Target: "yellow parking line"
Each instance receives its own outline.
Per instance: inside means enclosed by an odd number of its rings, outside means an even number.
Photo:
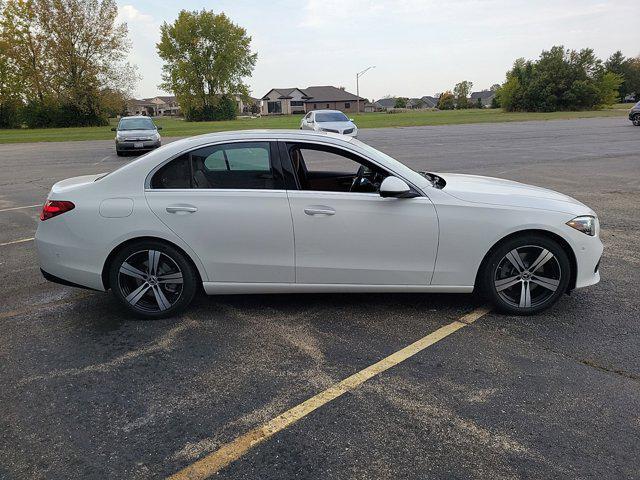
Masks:
[[[34,205],[25,206],[17,207],[13,207],[0,209],[0,212],[3,212],[16,210],[25,209],[29,208],[42,207],[42,204],[38,204]]]
[[[489,312],[489,308],[481,307],[455,321],[442,327],[374,364],[367,367],[283,413],[266,423],[222,446],[217,450],[171,476],[169,480],[186,480],[205,479],[215,474],[231,463],[237,460],[252,448],[328,403],[360,385],[375,376],[404,361],[462,328],[474,322]]]
[[[34,240],[35,238],[33,237],[29,237],[31,238],[27,238],[13,241],[2,243],[0,243],[0,246],[5,246],[9,245],[22,243]]]

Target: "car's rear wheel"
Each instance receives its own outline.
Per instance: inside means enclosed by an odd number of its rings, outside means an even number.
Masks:
[[[636,126],[640,126],[640,114],[636,114],[633,118],[633,124]]]
[[[138,317],[148,319],[164,318],[178,314],[190,304],[196,292],[198,280],[197,274],[188,259],[181,252],[169,245],[158,241],[141,241],[127,246],[117,253],[110,265],[109,277],[111,289],[118,300],[132,313]]]
[[[542,311],[553,305],[566,292],[571,276],[571,265],[567,254],[559,243],[543,235],[527,234],[507,241],[497,247],[483,263],[479,279],[481,288],[487,298],[502,312],[521,315],[531,315]]]

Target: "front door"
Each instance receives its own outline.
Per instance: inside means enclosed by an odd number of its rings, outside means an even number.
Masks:
[[[430,284],[435,262],[438,234],[438,224],[434,206],[427,197],[405,198],[381,198],[378,192],[379,184],[389,173],[352,153],[337,148],[308,143],[286,144],[282,151],[297,179],[298,190],[288,190],[295,234],[296,282],[304,284],[417,285]]]
[[[294,251],[292,222],[287,195],[284,186],[278,158],[272,151],[274,144],[264,141],[219,144],[200,148],[179,157],[166,164],[155,173],[146,194],[150,207],[162,222],[192,247],[204,264],[209,280],[213,282],[294,282]]]

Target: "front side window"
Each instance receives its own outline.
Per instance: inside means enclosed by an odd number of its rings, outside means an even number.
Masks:
[[[282,177],[278,169],[274,168],[269,142],[241,142],[203,147],[183,155],[173,160],[159,170],[152,179],[151,188],[236,189],[284,189]]]
[[[293,172],[300,190],[336,192],[371,193],[378,193],[380,185],[389,174],[381,168],[354,154],[334,147],[312,144],[287,144],[287,149]]]

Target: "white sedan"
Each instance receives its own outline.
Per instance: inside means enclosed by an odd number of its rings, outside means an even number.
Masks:
[[[313,111],[306,114],[301,121],[300,130],[310,130],[318,132],[325,132],[342,134],[347,136],[356,137],[358,132],[357,127],[351,118],[350,120],[343,112],[334,110],[319,110]]]
[[[119,301],[138,317],[155,318],[174,315],[188,306],[200,286],[209,294],[311,292],[471,292],[478,289],[503,312],[532,315],[554,304],[566,292],[599,282],[598,264],[603,250],[596,213],[582,203],[560,193],[507,180],[469,175],[417,172],[360,141],[340,135],[294,131],[247,131],[210,134],[177,141],[162,147],[108,174],[77,177],[55,183],[45,203],[35,238],[42,272],[48,280],[104,291],[111,289]]]

